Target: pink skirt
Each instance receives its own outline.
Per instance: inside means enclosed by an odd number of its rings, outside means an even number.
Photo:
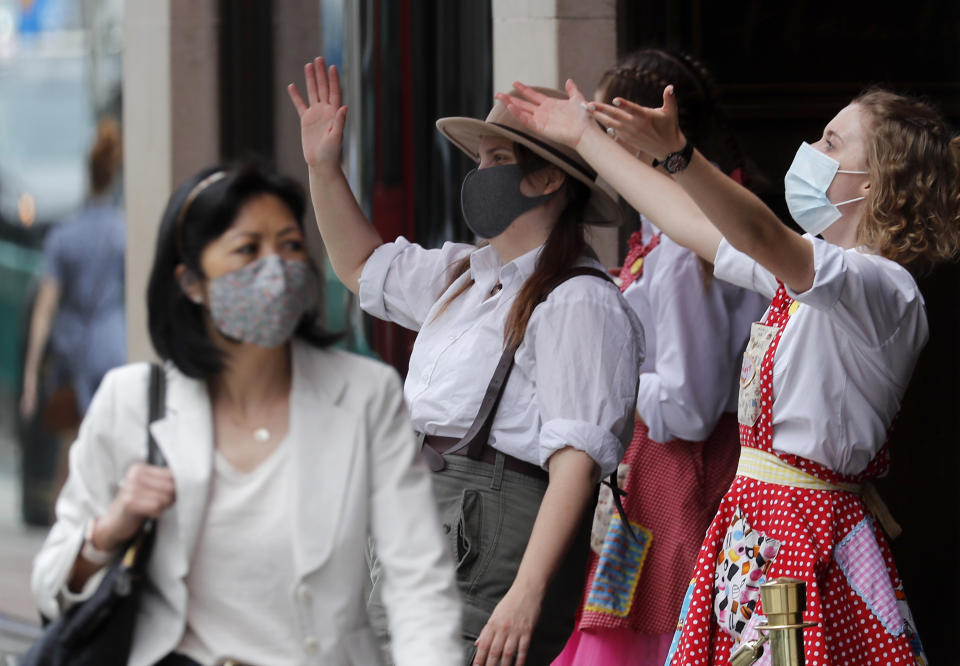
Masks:
[[[617,628],[593,628],[586,630],[574,630],[560,655],[552,662],[552,666],[594,666],[598,665],[611,666],[663,666],[673,637],[672,633],[658,634],[640,634],[629,629]]]

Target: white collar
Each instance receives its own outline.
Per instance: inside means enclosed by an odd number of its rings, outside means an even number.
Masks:
[[[492,246],[488,245],[474,251],[470,256],[470,273],[478,287],[485,293],[493,289],[496,284],[500,284],[505,288],[515,283],[520,286],[534,273],[539,255],[544,246],[541,245],[516,258],[504,265]]]

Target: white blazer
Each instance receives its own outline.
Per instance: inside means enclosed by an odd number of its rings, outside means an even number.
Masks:
[[[451,560],[439,524],[428,471],[419,459],[396,372],[382,364],[340,351],[322,351],[294,341],[290,431],[312,435],[291,438],[295,480],[290,490],[290,507],[296,527],[293,539],[297,583],[293,596],[306,665],[379,664],[382,660],[365,611],[364,583],[369,576],[364,554],[369,535],[375,539],[384,574],[383,598],[388,614],[395,664],[432,664],[446,666],[463,661],[459,604]],[[213,449],[211,407],[205,382],[187,377],[167,364],[166,416],[150,428],[175,478],[176,502],[159,520],[156,545],[148,569],[150,584],[140,606],[130,666],[149,666],[177,647],[185,630],[188,593],[185,578],[202,523],[211,473]],[[141,362],[110,371],[95,396],[70,453],[70,474],[56,505],[56,521],[34,563],[32,586],[39,610],[48,617],[55,617],[68,605],[93,593],[103,573],[92,578],[80,596],[66,593],[66,582],[83,541],[86,520],[105,513],[128,466],[146,458],[148,366]]]

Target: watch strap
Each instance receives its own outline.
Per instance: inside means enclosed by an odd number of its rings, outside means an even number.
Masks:
[[[666,166],[671,160],[671,158],[678,157],[682,158],[684,163],[683,168],[684,168],[688,165],[693,153],[694,148],[692,142],[688,139],[685,145],[680,150],[669,153],[661,160],[655,158],[652,162],[652,166],[655,168],[663,165],[669,173],[676,173],[673,171]]]

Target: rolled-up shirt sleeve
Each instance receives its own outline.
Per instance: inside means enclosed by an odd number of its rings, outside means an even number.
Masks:
[[[788,294],[799,302],[827,313],[835,324],[861,343],[876,348],[883,346],[904,329],[908,329],[911,336],[925,339],[926,319],[923,299],[914,279],[905,268],[885,258],[851,249],[845,249],[818,238],[807,235],[806,239],[814,246],[814,281],[810,288],[800,294],[787,288]]]
[[[446,243],[439,249],[426,249],[399,236],[395,242],[382,244],[366,261],[359,280],[359,295],[360,307],[369,314],[378,318],[393,322],[412,330],[419,330],[424,324],[428,314],[449,283],[457,263],[476,248],[470,244]]]
[[[758,292],[768,298],[772,298],[777,291],[778,285],[776,277],[751,257],[733,247],[727,240],[723,239],[718,248],[714,263],[714,275],[718,278],[747,289]]]
[[[649,437],[655,441],[665,442],[678,438],[690,441],[705,440],[712,431],[728,400],[731,382],[726,380],[735,372],[727,353],[729,323],[722,303],[711,303],[712,294],[704,282],[698,260],[692,252],[664,244],[662,250],[679,251],[670,261],[661,261],[650,285],[649,297],[652,308],[647,326],[656,329],[656,350],[652,371],[640,373],[637,412],[649,429]],[[623,294],[627,301],[631,302],[631,288]]]
[[[528,348],[535,356],[535,379],[538,404],[542,420],[539,445],[541,465],[545,467],[553,453],[568,446],[584,451],[597,463],[605,476],[615,470],[631,438],[639,369],[643,356],[643,329],[633,312],[613,286],[600,284],[586,288],[581,282],[597,278],[584,277],[575,279],[557,289],[532,315],[527,333]]]

